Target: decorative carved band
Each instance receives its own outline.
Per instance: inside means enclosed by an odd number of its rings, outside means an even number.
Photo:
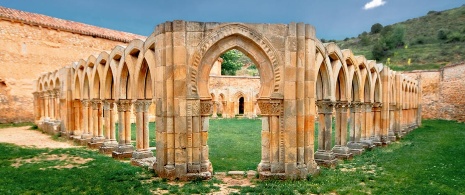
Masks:
[[[92,109],[94,110],[98,110],[102,102],[100,99],[92,99],[91,101]]]
[[[152,101],[150,100],[137,100],[134,104],[136,112],[148,112],[149,108],[152,103]]]
[[[377,102],[373,103],[373,105],[374,108],[381,107],[382,107],[383,104],[380,102]]]
[[[118,100],[117,103],[117,108],[118,112],[121,112],[130,111],[132,104],[132,100],[125,99],[123,100]]]
[[[335,102],[334,102],[327,100],[320,100],[316,102],[318,109],[318,113],[321,114],[332,114],[334,105],[335,105]]]
[[[201,100],[200,103],[200,115],[203,116],[207,116],[211,115],[213,110],[212,101],[210,100]]]
[[[85,99],[83,100],[81,100],[82,106],[85,107],[90,107],[90,103],[91,104],[89,100]]]
[[[372,112],[373,104],[374,103],[367,102],[363,103],[365,104],[365,112]]]

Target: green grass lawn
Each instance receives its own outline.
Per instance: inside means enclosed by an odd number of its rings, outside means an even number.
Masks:
[[[249,170],[256,170],[257,166],[260,162],[261,158],[261,119],[254,120],[248,119],[219,119],[217,120],[210,120],[209,138],[208,141],[210,152],[209,156],[215,172],[221,171],[219,172],[234,170],[240,170],[244,171]]]
[[[334,169],[321,168],[321,173],[316,176],[309,176],[308,180],[300,181],[255,181],[253,187],[236,187],[241,193],[258,194],[327,194],[331,193],[340,194],[464,194],[465,188],[465,124],[452,121],[438,120],[425,120],[421,128],[416,129],[399,141],[388,146],[368,151],[352,160],[341,163]],[[150,194],[151,191],[162,190],[170,194],[179,194],[208,193],[218,189],[215,185],[219,180],[189,182],[185,184],[170,183],[158,178],[151,180],[156,174],[145,170],[83,148],[61,149],[48,149],[26,148],[0,142],[0,194]],[[260,120],[236,119],[210,120],[209,144],[210,148],[210,158],[215,170],[244,170],[255,169],[260,160]],[[71,160],[54,160],[46,159],[47,154],[65,157]],[[93,159],[83,164],[76,164],[76,157]],[[72,163],[73,168],[58,168],[67,164]]]
[[[36,126],[31,122],[22,122],[20,123],[0,123],[0,129],[5,128],[15,127],[28,126],[33,126],[38,127]]]

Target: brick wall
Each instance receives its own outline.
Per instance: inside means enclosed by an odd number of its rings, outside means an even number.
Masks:
[[[102,51],[110,51],[115,45],[127,45],[126,43],[72,33],[18,23],[5,20],[0,20],[0,123],[12,122],[29,121],[33,121],[33,109],[32,100],[33,80],[37,79],[41,73],[60,68],[64,66],[68,65],[80,58],[86,60],[89,55],[97,55]]]
[[[406,72],[412,77],[421,77],[422,97],[422,117],[430,119],[433,118],[438,118],[450,120],[455,120],[465,122],[465,63],[460,64],[450,65],[436,71],[420,71]]]

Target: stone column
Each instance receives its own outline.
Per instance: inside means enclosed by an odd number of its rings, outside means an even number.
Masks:
[[[217,118],[218,117],[217,113],[218,107],[218,102],[217,101],[213,101],[213,111],[212,118]]]
[[[149,148],[149,124],[148,111],[150,106],[152,102],[152,100],[137,100],[134,104],[136,112],[136,151],[133,152],[132,157],[134,159],[141,159],[153,157],[153,153],[152,152]]]
[[[373,104],[372,113],[373,117],[372,125],[373,123],[371,139],[376,146],[380,146],[382,145],[381,138],[381,109],[382,103],[378,102],[376,102]]]
[[[354,102],[350,104],[350,130],[350,140],[348,144],[349,149],[350,147],[350,152],[354,154],[359,155],[364,152],[364,148],[360,141],[361,137],[361,131],[360,127],[361,121],[361,108],[364,104],[360,102]]]
[[[336,126],[335,145],[332,150],[336,156],[337,158],[344,159],[349,159],[352,157],[352,153],[350,153],[349,149],[347,146],[347,112],[349,104],[345,101],[339,101],[341,102],[337,102],[335,106],[336,110]]]
[[[395,112],[395,104],[393,103],[392,102],[389,106],[389,124],[388,135],[388,139],[391,141],[396,141],[395,128],[395,119],[396,121]]]
[[[56,120],[61,120],[60,111],[61,110],[60,107],[60,93],[59,89],[56,89],[52,92],[54,92],[54,116]]]
[[[201,100],[200,103],[201,126],[201,138],[200,145],[201,149],[200,162],[201,162],[200,167],[200,172],[207,172],[212,173],[213,171],[212,165],[210,161],[209,160],[209,147],[207,143],[208,136],[209,122],[209,116],[211,115],[212,111],[212,105],[211,100]]]
[[[132,100],[126,99],[121,99],[117,101],[118,111],[119,123],[118,127],[119,137],[119,142],[118,146],[115,151],[112,152],[113,159],[114,158],[120,159],[127,158],[133,157],[132,156],[132,152],[134,151],[134,147],[131,144],[131,129],[130,116],[131,112]]]
[[[370,148],[374,147],[373,142],[370,138],[371,137],[372,129],[372,125],[371,125],[373,120],[372,115],[372,111],[373,103],[367,102],[365,102],[364,105],[364,113],[362,110],[362,123],[361,121],[362,127],[362,131],[361,142],[364,146],[364,148]]]
[[[335,155],[331,149],[331,141],[332,135],[331,137],[332,125],[332,116],[333,108],[335,103],[328,100],[319,100],[317,102],[319,118],[318,139],[318,149],[315,155],[315,160],[319,165],[332,167],[337,164],[337,160]]]
[[[45,109],[44,115],[44,117],[47,121],[49,118],[49,112],[50,108],[49,103],[49,99],[50,95],[48,91],[44,92],[44,111]]]
[[[90,101],[88,100],[81,100],[82,108],[82,121],[81,125],[82,131],[83,131],[81,136],[81,140],[86,140],[91,138],[93,136],[90,134],[89,123],[89,113]]]
[[[224,100],[220,103],[222,103],[222,118],[229,118],[228,110],[227,108],[228,104],[227,106],[227,101]]]
[[[270,129],[270,117],[271,112],[270,107],[268,101],[264,99],[265,100],[258,100],[258,104],[260,108],[262,117],[262,121],[261,142],[261,160],[258,166],[257,170],[260,172],[269,172],[271,171],[270,158],[270,138],[271,134]]]
[[[74,121],[74,128],[72,134],[72,135],[77,136],[78,136],[82,135],[83,131],[82,126],[83,128],[83,119],[82,114],[81,114],[83,110],[81,107],[81,101],[77,99],[73,101]]]
[[[115,130],[115,117],[114,100],[103,100],[103,104],[104,116],[103,114],[104,120],[104,125],[103,127],[105,136],[105,140],[100,148],[100,152],[102,153],[109,154],[118,146],[118,143],[115,136],[116,135]]]
[[[55,94],[53,90],[48,90],[50,91],[47,91],[49,95],[48,98],[48,107],[49,107],[48,111],[48,115],[50,119],[50,120],[54,120],[55,118],[55,110],[54,112],[55,108]]]
[[[89,145],[92,148],[98,148],[103,145],[104,140],[105,142],[105,138],[103,135],[103,118],[102,105],[102,101],[99,99],[95,99],[91,100],[93,116],[92,115],[93,121],[93,136]]]

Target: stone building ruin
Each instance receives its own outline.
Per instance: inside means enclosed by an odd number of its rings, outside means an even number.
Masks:
[[[260,85],[256,99],[262,118],[261,147],[261,161],[257,166],[260,178],[275,177],[279,178],[300,179],[317,172],[320,166],[335,166],[337,157],[346,159],[367,149],[379,145],[388,144],[421,124],[421,80],[414,79],[361,56],[356,56],[349,50],[341,50],[333,43],[322,43],[315,35],[315,30],[311,25],[300,23],[276,24],[211,23],[180,21],[172,21],[157,25],[153,33],[144,41],[136,39],[124,47],[118,46],[109,52],[102,51],[99,56],[90,56],[57,70],[53,70],[40,76],[35,83],[34,101],[35,121],[41,128],[88,143],[100,146],[103,151],[112,151],[114,158],[131,157],[134,162],[142,159],[153,158],[148,144],[150,105],[154,106],[156,125],[156,159],[153,166],[158,175],[163,178],[187,180],[197,178],[210,178],[213,170],[209,157],[208,134],[210,117],[215,109],[213,102],[219,95],[212,97],[209,87],[210,73],[213,65],[221,54],[231,49],[239,50],[253,60],[260,72]],[[137,136],[135,149],[131,144],[130,128],[132,111],[136,115]],[[314,133],[315,123],[318,123],[318,150],[314,151],[315,138]],[[336,120],[336,134],[332,135],[332,117]],[[336,145],[331,144],[331,137],[336,137]],[[118,121],[118,138],[114,123]]]

